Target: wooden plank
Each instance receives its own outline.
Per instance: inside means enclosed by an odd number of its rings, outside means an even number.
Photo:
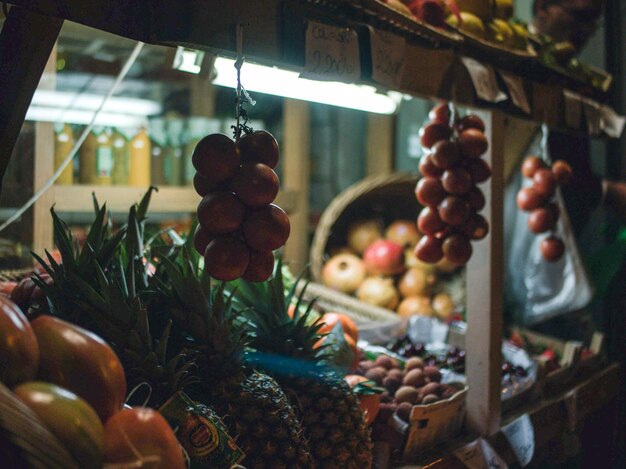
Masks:
[[[368,126],[367,129],[367,151],[366,176],[372,176],[384,174],[389,174],[393,171],[394,153],[394,116],[369,113],[367,117]]]
[[[467,424],[472,431],[482,436],[488,436],[498,430],[500,421],[501,389],[501,361],[504,269],[503,260],[503,215],[504,171],[503,167],[504,153],[504,126],[502,113],[495,111],[489,114],[481,113],[486,125],[486,133],[490,142],[490,148],[484,158],[492,167],[492,178],[482,186],[487,202],[483,214],[490,224],[490,233],[485,240],[473,243],[474,252],[467,269],[467,320],[468,326],[466,338],[467,376],[469,387],[467,402]]]
[[[55,209],[59,212],[67,212],[88,213],[93,211],[93,206],[91,194],[95,193],[100,203],[106,202],[109,209],[113,212],[127,212],[132,202],[138,202],[147,189],[138,187],[118,186],[76,185],[66,186],[57,185],[50,190],[54,193]],[[152,195],[150,212],[157,213],[195,213],[200,198],[191,187],[170,187],[164,186]],[[281,191],[276,199],[278,204],[288,213],[296,209],[298,196],[296,192]]]
[[[308,102],[285,99],[283,110],[283,141],[281,153],[283,167],[282,186],[284,190],[297,192],[297,209],[290,214],[291,234],[285,248],[285,259],[295,272],[299,272],[307,264],[309,241],[309,200],[310,150],[310,119]]]
[[[2,187],[1,183],[33,95],[60,31],[63,21],[42,15],[20,8],[12,8],[0,34],[0,99],[0,192]]]

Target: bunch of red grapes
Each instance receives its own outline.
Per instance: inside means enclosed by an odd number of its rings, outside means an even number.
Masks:
[[[488,141],[484,133],[485,128],[484,123],[478,116],[470,114],[460,118],[453,114],[447,104],[442,104],[432,109],[429,115],[430,121],[420,131],[421,145],[430,151],[422,157],[419,167],[422,176],[415,189],[416,198],[424,207],[421,211],[417,220],[418,229],[423,235],[416,247],[415,254],[419,260],[428,263],[437,263],[444,257],[453,264],[462,265],[468,262],[472,254],[471,240],[482,240],[489,232],[489,223],[479,212],[485,207],[485,197],[477,185],[486,181],[491,177],[491,167],[480,157],[488,150]]]
[[[216,279],[226,281],[242,278],[252,281],[263,281],[271,276],[274,265],[273,251],[284,245],[290,233],[290,222],[285,212],[273,203],[279,191],[279,180],[274,170],[279,160],[279,149],[275,138],[267,131],[255,131],[244,135],[237,143],[224,134],[213,134],[203,138],[194,149],[192,161],[197,172],[194,178],[194,188],[202,198],[197,208],[198,226],[194,239],[195,248],[205,258],[205,270]]]
[[[554,161],[550,169],[539,156],[529,156],[524,161],[522,167],[522,174],[527,178],[532,179],[532,185],[521,189],[518,193],[516,199],[518,207],[525,212],[529,212],[528,225],[530,231],[536,234],[548,232],[552,233],[540,242],[540,249],[543,256],[548,262],[555,262],[561,258],[565,249],[563,242],[554,232],[559,216],[559,207],[553,200],[555,196],[557,185],[565,185],[572,179],[572,169],[569,164],[561,160]]]

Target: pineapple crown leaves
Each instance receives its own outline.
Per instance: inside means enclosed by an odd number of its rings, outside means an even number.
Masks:
[[[159,267],[153,279],[174,321],[190,338],[190,347],[200,349],[207,358],[218,357],[226,362],[233,360],[238,361],[248,341],[247,330],[242,326],[240,313],[233,308],[233,294],[226,294],[224,282],[217,286],[212,286],[210,277],[205,271],[200,271],[194,264],[187,248],[183,246],[173,258],[162,257]]]
[[[306,271],[302,272],[289,288],[285,288],[282,259],[278,259],[272,277],[267,281],[254,283],[242,279],[232,282],[230,286],[234,292],[234,307],[242,311],[246,318],[251,337],[251,345],[260,352],[267,352],[287,357],[311,360],[317,362],[327,359],[326,345],[316,345],[324,336],[320,331],[324,324],[321,318],[312,319],[315,300],[307,302],[304,298],[308,282],[298,291]],[[290,308],[295,299],[295,306],[290,316]]]
[[[352,392],[357,395],[376,395],[381,394],[385,392],[385,388],[378,386],[376,382],[372,380],[367,380],[369,381],[364,381],[357,384],[352,388]]]

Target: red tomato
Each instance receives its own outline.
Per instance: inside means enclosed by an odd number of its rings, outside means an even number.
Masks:
[[[32,380],[36,375],[39,365],[40,354],[37,339],[26,317],[17,305],[4,296],[0,296],[0,380],[9,386],[25,381]]]
[[[96,411],[103,422],[123,407],[126,393],[126,382],[123,368],[115,352],[98,336],[73,324],[48,316],[40,316],[30,324],[38,340],[41,353],[39,376],[43,380],[56,384],[73,392],[87,401]]]
[[[125,408],[114,415],[105,424],[104,460],[108,463],[126,464],[130,467],[140,467],[144,469],[186,469],[182,448],[167,421],[154,409],[137,407],[129,409]]]

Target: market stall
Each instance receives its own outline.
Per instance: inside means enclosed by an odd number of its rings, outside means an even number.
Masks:
[[[175,49],[178,68],[228,65],[232,76],[225,75],[237,92],[235,124],[209,122],[183,146],[189,157],[176,182],[161,180],[165,187],[154,193],[155,172],[128,173],[116,187],[113,174],[80,177],[80,184],[50,185],[55,172],[53,144],[42,135],[64,135],[49,122],[35,123],[33,251],[39,255],[55,241],[61,258],[39,257],[38,275],[28,294],[11,296],[32,320],[31,340],[39,343],[42,371],[2,379],[26,406],[4,387],[0,404],[0,443],[19,461],[41,468],[101,463],[92,449],[70,448],[58,429],[32,403],[35,392],[59,392],[16,384],[36,378],[71,389],[96,410],[107,463],[124,462],[123,443],[110,436],[131,433],[134,451],[146,441],[162,443],[165,467],[177,467],[176,442],[167,431],[153,435],[118,408],[127,400],[159,409],[191,457],[192,467],[227,467],[240,461],[244,467],[362,467],[447,467],[476,467],[493,460],[497,466],[538,464],[553,457],[554,440],[575,440],[563,452],[578,444],[577,433],[596,412],[614,408],[620,385],[620,369],[605,358],[602,334],[595,334],[592,343],[562,342],[520,329],[514,337],[503,337],[505,183],[515,163],[507,155],[506,135],[528,124],[601,138],[619,138],[625,121],[609,106],[611,75],[560,55],[553,44],[535,43],[494,11],[482,27],[499,33],[481,35],[449,19],[446,23],[431,13],[376,0],[219,2],[132,2],[14,1],[0,33],[0,176],[4,176],[37,86],[54,90],[54,82],[38,79],[58,73],[55,45],[64,20],[138,41],[105,99],[109,99],[146,43]],[[358,85],[363,94],[350,96],[347,87],[329,99],[380,103],[367,120],[366,179],[342,191],[327,206],[309,243],[310,112],[295,93],[283,103],[280,145],[268,131],[248,127],[246,85],[263,70],[256,65],[279,67],[312,81]],[[92,348],[119,355],[117,384],[101,375],[105,396],[85,394],[79,378],[64,379],[62,359],[43,361],[65,347],[81,373],[89,369],[72,343],[54,347],[54,333],[77,324],[98,334]],[[421,133],[421,147],[431,149],[420,165],[420,176],[393,173],[393,115],[403,95],[436,98],[447,103],[434,108]],[[198,212],[199,228],[186,242],[170,229],[149,237],[144,224],[148,213]],[[304,370],[300,381],[292,376],[298,360],[325,361],[319,356],[320,333],[359,398],[314,368]],[[541,160],[529,176],[546,191],[540,202],[517,203],[525,211],[556,208],[558,164]],[[59,215],[48,213],[54,203],[56,212],[97,213],[86,239],[79,241]],[[139,165],[145,128],[129,136],[131,158]],[[124,227],[114,233],[99,202],[123,216]],[[361,246],[351,238],[355,224],[369,217],[377,222],[359,231],[359,236],[374,235]],[[47,445],[37,448],[21,429],[36,419],[36,431]],[[284,257],[294,269],[284,277],[271,252],[284,246]],[[210,93],[199,79],[190,100],[195,107]],[[197,265],[203,254],[206,274],[229,283],[211,288]],[[367,409],[368,430],[357,408],[378,395],[376,411]],[[454,207],[429,213],[445,199],[467,205],[467,214]],[[555,244],[542,253],[547,260],[558,260],[559,237],[550,237]],[[241,329],[235,315],[251,310],[251,330]],[[213,433],[194,433],[192,419],[203,420]],[[556,231],[558,210],[552,217],[538,232]],[[310,284],[294,277],[310,261]],[[46,324],[44,311],[74,324]],[[366,273],[387,278],[362,289]],[[133,400],[144,382],[150,386],[148,397]],[[93,120],[77,140],[87,146]],[[324,271],[342,253],[349,257],[336,260],[335,276]],[[353,267],[346,284],[338,270]],[[79,301],[67,298],[80,285]],[[417,227],[399,223],[419,217]],[[283,405],[299,395],[298,407]],[[423,161],[430,154],[435,161],[429,169]],[[331,320],[331,311],[340,311],[344,318]],[[539,171],[551,181],[537,183]],[[435,187],[419,189],[425,178]],[[250,367],[274,377],[265,380]],[[105,104],[91,108],[98,114]]]

